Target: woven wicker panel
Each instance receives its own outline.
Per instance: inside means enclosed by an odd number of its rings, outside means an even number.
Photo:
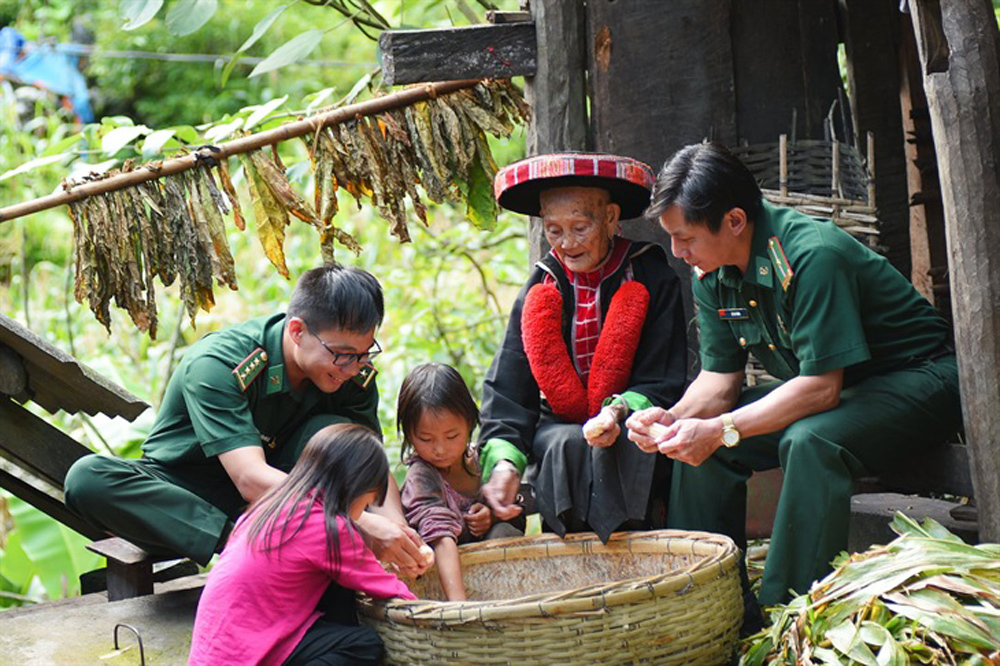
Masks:
[[[833,142],[819,140],[802,140],[787,143],[788,191],[855,200],[864,200],[867,196],[867,174],[861,158],[854,147],[843,142],[838,143],[839,174],[834,185]],[[732,150],[757,178],[762,188],[778,190],[780,186],[780,148],[777,142],[742,146],[736,146]]]
[[[423,664],[437,662],[470,664],[643,663],[668,664],[724,664],[732,656],[742,618],[742,602],[737,570],[738,552],[731,540],[719,535],[673,530],[614,534],[605,546],[592,534],[569,535],[564,539],[549,535],[482,542],[460,548],[469,602],[434,601],[442,595],[434,568],[411,586],[419,601],[360,602],[359,611],[362,621],[373,626],[384,639],[388,664]]]

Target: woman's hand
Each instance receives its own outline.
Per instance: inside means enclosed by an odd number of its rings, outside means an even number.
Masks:
[[[625,422],[628,429],[628,439],[635,443],[642,451],[649,453],[655,453],[660,451],[659,444],[664,438],[667,427],[671,426],[675,421],[673,414],[660,407],[651,407],[633,413]]]
[[[520,486],[520,476],[515,466],[507,460],[501,460],[494,468],[486,484],[482,485],[482,494],[487,504],[499,520],[504,521],[510,520],[522,513],[524,508],[514,503]]]
[[[475,537],[483,537],[492,525],[492,513],[486,505],[477,502],[472,505],[463,517],[470,533]]]
[[[608,447],[616,442],[621,431],[615,411],[609,407],[603,407],[600,412],[585,423],[583,429],[584,436],[591,447]]]

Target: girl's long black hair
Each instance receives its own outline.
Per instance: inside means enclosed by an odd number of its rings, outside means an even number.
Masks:
[[[387,459],[378,435],[369,428],[355,424],[337,424],[323,428],[308,441],[299,459],[287,477],[252,504],[248,512],[247,543],[252,546],[256,543],[263,551],[273,550],[290,541],[304,525],[315,504],[315,499],[320,499],[325,517],[327,547],[331,558],[338,568],[341,564],[337,520],[347,521],[348,529],[356,529],[348,514],[351,504],[368,492],[376,491],[376,504],[381,505],[386,495],[389,469]],[[301,504],[305,508],[297,525],[291,527],[289,519]]]
[[[479,410],[464,380],[457,370],[448,365],[436,363],[425,363],[417,366],[410,371],[404,379],[399,393],[397,405],[397,432],[403,437],[400,452],[401,460],[405,461],[413,449],[412,437],[422,414],[428,411],[449,411],[457,414],[465,420],[469,428],[470,435],[480,423],[480,415]],[[466,461],[463,456],[463,467],[471,474]]]

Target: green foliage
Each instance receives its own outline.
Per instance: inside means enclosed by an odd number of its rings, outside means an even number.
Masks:
[[[14,497],[9,497],[8,502],[13,520],[18,529],[10,534],[0,552],[0,589],[15,597],[0,594],[0,608],[20,600],[16,597],[26,597],[32,600],[56,599],[79,593],[79,575],[98,566],[99,557],[85,549],[86,539]]]

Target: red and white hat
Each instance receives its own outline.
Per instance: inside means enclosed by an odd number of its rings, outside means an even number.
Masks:
[[[593,187],[605,189],[610,193],[612,201],[622,207],[621,219],[631,219],[640,217],[648,204],[654,181],[654,173],[647,164],[631,158],[607,154],[576,152],[568,152],[533,156],[513,163],[498,171],[494,180],[494,194],[499,205],[511,211],[536,216],[540,214],[539,192],[556,187]]]

